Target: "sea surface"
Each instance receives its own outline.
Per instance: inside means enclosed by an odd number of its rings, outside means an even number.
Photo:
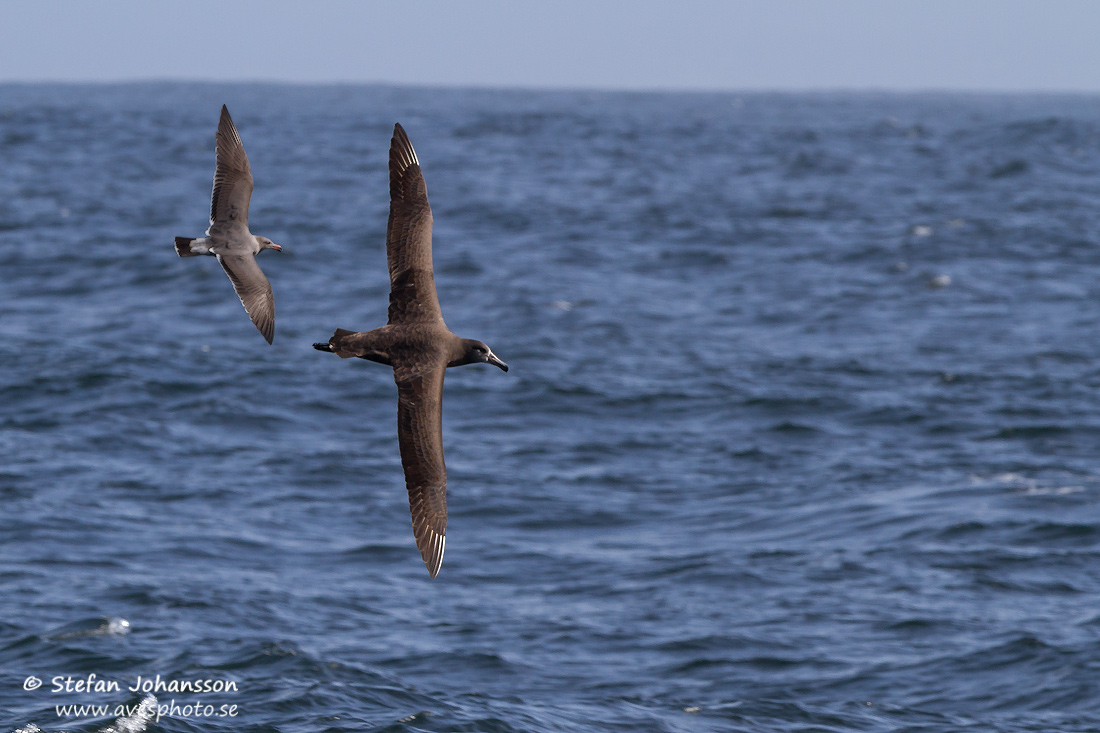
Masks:
[[[627,94],[320,86],[147,84],[110,86],[0,85],[0,731],[342,732],[1100,731],[1100,97],[938,94]],[[435,218],[435,271],[443,313],[456,334],[486,341],[512,370],[472,365],[447,371],[443,430],[449,474],[448,553],[433,582],[414,546],[396,438],[396,390],[388,367],[314,351],[338,327],[367,331],[386,322],[387,151],[394,121],[407,129],[421,161]],[[276,292],[276,342],[264,343],[213,258],[178,259],[173,236],[200,236],[207,225],[217,119],[224,102],[236,119],[255,177],[250,226],[285,247],[258,257]],[[199,679],[232,689],[180,689]]]

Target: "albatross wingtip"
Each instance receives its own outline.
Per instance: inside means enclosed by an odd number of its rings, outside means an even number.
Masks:
[[[416,153],[406,132],[399,123],[395,123],[393,135],[391,139],[390,160],[391,173],[402,173],[413,164],[420,165]]]
[[[440,571],[445,550],[446,537],[433,532],[430,544],[422,555],[431,579],[435,579]]]

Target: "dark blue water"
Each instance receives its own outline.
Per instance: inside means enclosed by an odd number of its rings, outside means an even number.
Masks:
[[[3,730],[334,731],[1096,731],[1100,715],[1100,98],[1039,96],[575,94],[336,87],[140,85],[136,86],[0,86],[0,724]],[[396,441],[396,392],[389,368],[313,351],[336,327],[366,329],[385,323],[388,287],[384,250],[389,135],[400,120],[419,151],[435,216],[435,266],[443,312],[456,334],[485,340],[513,369],[467,366],[448,372],[443,425],[450,482],[447,555],[439,578],[431,582],[414,546]],[[206,228],[217,112],[224,101],[238,123],[255,175],[251,228],[286,247],[260,257],[277,295],[276,343],[269,348],[247,319],[216,261],[177,259],[171,240]],[[163,680],[232,680],[237,690],[202,694],[156,691],[157,704],[236,706],[234,714],[117,715],[114,706],[142,701],[127,685],[160,675]],[[94,675],[122,690],[54,693],[51,679]],[[57,715],[67,703],[111,704],[104,715]]]

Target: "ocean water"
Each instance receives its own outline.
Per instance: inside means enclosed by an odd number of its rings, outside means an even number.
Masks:
[[[1100,97],[847,94],[628,94],[243,85],[0,86],[0,731],[272,731],[1097,731],[1100,713]],[[435,215],[435,272],[444,315],[455,333],[487,341],[512,371],[476,365],[448,370],[443,409],[450,515],[444,568],[432,582],[414,547],[395,434],[396,392],[389,368],[313,351],[337,327],[366,330],[386,321],[387,147],[398,120],[418,149]],[[176,258],[172,236],[199,236],[206,226],[220,104],[232,110],[255,174],[251,229],[285,246],[258,258],[276,292],[276,339],[266,346],[214,260]],[[231,690],[179,690],[194,679],[229,685]]]

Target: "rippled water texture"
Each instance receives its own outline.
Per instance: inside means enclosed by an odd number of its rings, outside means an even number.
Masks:
[[[140,704],[143,692],[52,692],[51,678],[233,680],[237,691],[199,695],[155,691],[156,699],[236,705],[236,716],[162,716],[163,731],[1093,731],[1100,727],[1100,307],[1100,99],[1092,97],[574,94],[340,87],[141,85],[135,86],[0,86],[0,728],[87,731],[145,727],[144,717],[58,718],[58,703]],[[313,351],[336,327],[368,329],[386,321],[387,147],[394,121],[406,127],[422,161],[435,216],[435,268],[444,315],[456,334],[485,340],[513,369],[470,366],[448,371],[443,420],[451,489],[447,553],[439,579],[431,581],[414,547],[396,442],[396,391],[388,368]],[[198,236],[206,226],[218,110],[224,101],[235,117],[256,175],[251,228],[286,247],[259,257],[277,296],[276,343],[263,343],[214,260],[176,258],[172,236]]]

